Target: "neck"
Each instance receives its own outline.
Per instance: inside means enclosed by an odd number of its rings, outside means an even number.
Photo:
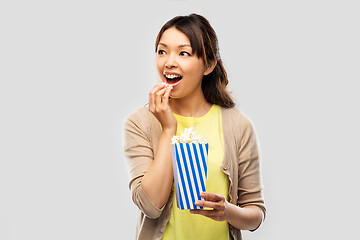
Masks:
[[[207,102],[203,94],[200,94],[202,95],[183,97],[185,98],[174,98],[170,99],[169,104],[171,108],[174,113],[185,117],[200,117],[206,114],[210,109],[212,105],[211,103]]]

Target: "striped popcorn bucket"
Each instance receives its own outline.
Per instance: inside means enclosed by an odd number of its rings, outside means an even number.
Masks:
[[[196,200],[201,200],[200,193],[206,191],[207,166],[208,150],[208,143],[171,143],[175,187],[177,204],[178,209],[203,209],[203,207],[199,207],[194,204]]]

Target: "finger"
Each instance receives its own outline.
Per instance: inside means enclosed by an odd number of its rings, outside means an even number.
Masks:
[[[162,82],[163,83],[159,83],[152,88],[149,94],[153,94],[152,95],[156,94],[157,91],[158,93],[158,91],[166,86],[166,83]]]
[[[168,105],[169,97],[170,93],[172,89],[172,87],[170,84],[167,88],[167,89],[164,95],[163,102],[164,105]]]
[[[225,200],[224,196],[223,196],[219,194],[211,193],[207,192],[203,192],[199,195],[204,198],[205,198],[205,200],[214,202],[218,202],[224,200]]]
[[[160,106],[161,108],[161,100],[163,97],[167,89],[165,88],[161,89],[155,94],[155,110],[159,108]]]
[[[149,110],[152,112],[156,111],[155,110],[155,97],[154,95],[158,90],[161,86],[160,82],[159,84],[155,85],[151,90],[149,93]]]
[[[160,83],[156,85],[155,85],[149,93],[149,110],[153,112],[155,111],[155,94],[162,88],[164,88],[165,84],[166,83]]]
[[[222,205],[217,202],[205,201],[196,201],[195,204],[197,206],[202,207],[215,209],[220,210],[224,209],[224,207],[222,207]]]

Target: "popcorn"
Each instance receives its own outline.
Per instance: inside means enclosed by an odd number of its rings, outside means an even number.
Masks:
[[[203,209],[203,207],[199,207],[194,204],[197,200],[205,200],[199,196],[201,192],[206,192],[207,166],[208,153],[209,145],[206,140],[201,135],[197,135],[192,127],[184,129],[186,130],[179,136],[173,136],[171,146],[172,157],[174,177],[174,181],[176,196],[177,207],[182,210],[185,209]]]
[[[207,140],[200,135],[197,135],[192,127],[189,128],[185,128],[184,132],[179,136],[173,136],[171,140],[173,144],[174,143],[199,143],[204,144],[202,143],[207,143]]]
[[[164,82],[160,83],[167,88],[173,89],[173,86],[170,84]]]

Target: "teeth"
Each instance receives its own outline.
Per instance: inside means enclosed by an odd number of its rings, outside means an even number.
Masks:
[[[165,74],[166,77],[171,79],[175,78],[180,77],[180,75],[170,74]]]

